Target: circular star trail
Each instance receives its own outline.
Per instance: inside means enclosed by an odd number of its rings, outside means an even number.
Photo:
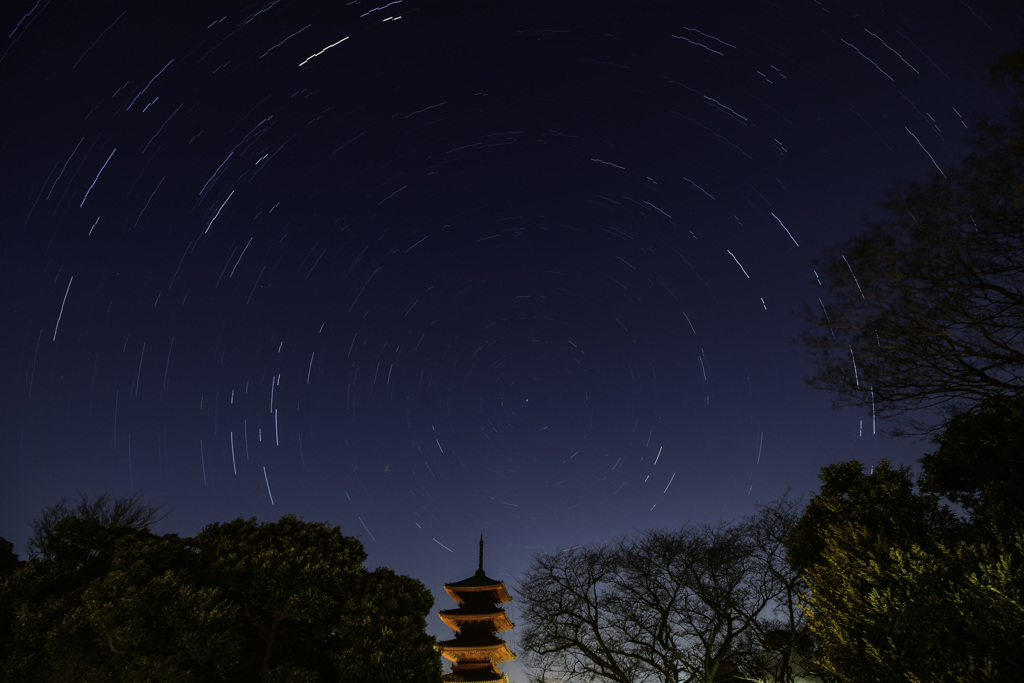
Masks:
[[[22,549],[29,518],[64,495],[141,491],[173,512],[160,530],[194,534],[205,523],[242,516],[272,519],[289,512],[337,524],[366,543],[371,560],[422,579],[432,591],[473,571],[478,534],[488,539],[487,572],[513,582],[535,552],[660,527],[737,517],[788,489],[809,492],[820,466],[844,459],[913,461],[928,445],[885,439],[869,411],[830,412],[829,397],[803,385],[810,367],[791,342],[800,329],[794,313],[819,296],[811,261],[821,249],[855,232],[895,176],[918,178],[957,164],[979,116],[1006,112],[1010,91],[989,84],[985,65],[1016,46],[1022,21],[1015,3],[830,2],[618,3],[421,2],[84,3],[39,0],[5,6],[0,74],[5,92],[0,157],[4,296],[2,534]]]

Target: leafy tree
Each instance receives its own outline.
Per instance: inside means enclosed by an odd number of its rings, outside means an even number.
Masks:
[[[222,614],[228,607],[217,597],[216,590],[195,585],[196,556],[187,543],[173,536],[157,537],[147,532],[121,536],[110,542],[96,520],[64,520],[56,525],[55,534],[62,534],[69,523],[86,538],[99,539],[108,555],[72,569],[56,560],[32,560],[7,579],[0,594],[12,621],[0,667],[0,677],[15,680],[136,681],[141,680],[188,681],[198,672],[213,671],[232,640],[229,620]]]
[[[237,620],[237,608],[218,587],[202,585],[200,557],[188,540],[170,536],[127,537],[119,542],[110,571],[100,579],[90,583],[82,593],[81,609],[84,619],[109,652],[109,659],[100,677],[109,681],[181,681],[227,677],[231,672],[227,665],[239,649],[241,637],[232,627]]]
[[[434,640],[426,635],[426,616],[434,604],[430,592],[418,581],[383,570],[370,573],[361,567],[366,555],[359,540],[342,535],[338,527],[303,522],[290,515],[275,523],[258,523],[254,518],[207,526],[195,541],[208,563],[211,583],[223,589],[238,608],[239,630],[246,637],[238,663],[239,680],[311,680],[334,679],[376,681],[407,680],[435,683],[441,673],[440,661],[433,648]]]
[[[437,683],[442,668],[426,631],[426,616],[434,601],[422,583],[382,568],[369,573],[362,565],[366,555],[358,540],[342,535],[340,529],[287,516],[274,523],[259,524],[254,519],[209,525],[195,538],[159,537],[142,528],[102,522],[126,518],[94,514],[66,517],[48,523],[43,550],[0,583],[0,680],[41,681],[245,681],[402,680]]]
[[[977,527],[997,528],[1007,531],[1024,529],[1024,434],[1024,393],[1013,396],[996,396],[986,400],[971,410],[955,416],[937,440],[938,449],[922,458],[921,486],[923,490],[939,494],[956,503],[971,515]]]
[[[809,625],[820,646],[819,663],[839,681],[1014,681],[1024,663],[1021,653],[1024,613],[1021,609],[1023,537],[980,542],[934,495],[915,490],[910,468],[894,468],[884,461],[871,472],[855,461],[824,467],[820,492],[812,498],[788,540],[790,560],[806,582],[805,606],[809,612]]]
[[[0,537],[0,642],[2,642],[10,632],[13,622],[13,610],[9,604],[5,592],[2,588],[7,578],[15,572],[22,564],[13,550],[13,544],[5,538]]]
[[[0,537],[0,579],[16,570],[21,563],[18,559],[17,555],[13,550],[13,544],[5,538]]]
[[[426,616],[433,608],[433,597],[423,584],[406,576],[396,575],[391,569],[380,568],[365,574],[354,601],[346,605],[344,627],[337,630],[337,643],[330,648],[330,658],[340,680],[357,680],[369,683],[392,683],[396,681],[435,683],[440,679],[442,667],[435,648],[436,640],[426,634]]]
[[[1014,110],[1007,125],[983,124],[968,156],[958,167],[933,174],[927,181],[897,183],[882,204],[886,217],[867,222],[867,230],[826,252],[816,268],[825,291],[820,310],[805,312],[811,326],[801,339],[818,364],[810,384],[834,392],[837,405],[870,406],[880,414],[903,414],[906,422],[921,429],[923,425],[906,415],[916,409],[940,409],[950,414],[996,394],[1018,392],[1024,384],[1024,106]],[[999,68],[1024,94],[1024,54],[1017,52],[1002,59]]]
[[[962,681],[1014,680],[1024,668],[1024,571],[1024,475],[1020,458],[1024,445],[1024,106],[1017,106],[1004,123],[983,121],[969,156],[958,166],[923,182],[898,184],[882,203],[887,216],[867,223],[867,230],[826,253],[818,265],[825,292],[819,312],[806,314],[812,328],[801,338],[818,362],[812,385],[833,391],[838,405],[870,405],[880,414],[896,414],[913,428],[942,431],[935,451],[921,458],[922,473],[916,489],[909,470],[883,464],[870,475],[856,461],[824,468],[821,487],[787,541],[790,560],[806,582],[810,627],[820,646],[820,661],[841,680]],[[1024,50],[1001,57],[994,71],[1024,95]],[[944,417],[941,425],[925,425],[911,411],[934,408]],[[956,517],[944,503],[958,505],[967,518]]]
[[[750,663],[749,650],[785,595],[792,573],[780,559],[781,546],[770,529],[786,512],[777,506],[767,508],[753,520],[673,531],[652,531],[611,544],[577,547],[535,557],[519,589],[527,624],[520,643],[545,675],[557,674],[565,681],[609,680],[622,683],[648,681],[725,681],[743,673],[744,666]]]
[[[320,651],[332,631],[333,620],[358,581],[366,555],[359,541],[323,524],[307,524],[292,516],[286,516],[276,523],[258,523],[256,519],[238,519],[228,523],[208,525],[196,539],[196,545],[208,564],[209,582],[225,590],[237,606],[239,618],[238,630],[244,634],[245,641],[238,665],[240,680],[253,680],[281,665],[304,669],[318,675],[330,670]]]
[[[911,470],[906,467],[895,468],[885,459],[867,473],[865,465],[855,460],[824,467],[820,474],[822,485],[817,494],[812,497],[786,540],[789,561],[793,568],[801,572],[822,563],[828,550],[832,530],[848,527],[861,529],[885,548],[909,541],[926,538],[932,529],[950,527],[955,521],[951,512],[941,504],[937,496],[922,496],[915,491]]]
[[[27,543],[28,554],[32,559],[55,560],[73,564],[82,563],[110,548],[97,543],[98,539],[84,534],[87,527],[79,526],[77,534],[74,530],[73,522],[95,522],[91,526],[92,531],[115,535],[133,531],[148,531],[157,523],[167,517],[160,507],[144,502],[142,493],[117,497],[107,494],[99,494],[93,498],[81,492],[78,501],[73,503],[65,498],[43,509],[39,517],[30,522],[31,533]],[[61,523],[71,521],[62,528],[57,528]]]
[[[0,590],[0,609],[3,613],[5,655],[0,670],[0,679],[6,674],[13,680],[101,680],[107,677],[95,673],[103,669],[108,644],[98,638],[88,621],[82,602],[83,593],[90,583],[102,579],[110,570],[119,540],[131,537],[152,536],[147,528],[161,518],[158,508],[142,502],[141,495],[118,497],[103,495],[91,498],[82,493],[75,504],[64,499],[42,511],[40,517],[30,523],[32,532],[28,540],[30,561],[8,576]]]

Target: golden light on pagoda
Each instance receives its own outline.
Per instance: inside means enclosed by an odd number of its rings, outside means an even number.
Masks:
[[[478,571],[474,575],[464,580],[443,585],[446,591],[459,606],[455,608],[440,611],[439,616],[445,624],[455,631],[455,638],[438,643],[439,653],[453,663],[451,672],[441,679],[447,683],[468,682],[477,683],[507,683],[507,677],[503,676],[498,668],[501,663],[515,658],[505,641],[499,638],[498,633],[515,628],[504,609],[498,605],[513,601],[503,582],[488,578],[483,569],[483,538],[481,535]]]

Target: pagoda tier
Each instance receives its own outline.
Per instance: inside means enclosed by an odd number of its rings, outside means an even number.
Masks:
[[[494,670],[493,666],[480,663],[482,664],[464,664],[457,673],[454,669],[451,673],[443,675],[441,680],[445,683],[508,683],[508,679],[504,676]]]
[[[453,639],[439,643],[444,657],[457,664],[479,661],[485,661],[495,665],[514,659],[515,655],[510,651],[504,640],[499,640],[492,642],[488,639],[478,639],[466,640]]]
[[[508,593],[503,582],[488,578],[481,568],[477,571],[475,575],[461,581],[443,585],[446,591],[459,605],[491,605],[511,602],[512,598]]]
[[[503,582],[492,579],[483,572],[483,540],[481,535],[479,568],[474,575],[464,580],[444,585],[445,590],[460,607],[440,611],[439,616],[445,624],[455,631],[455,638],[438,643],[437,647],[442,656],[453,662],[452,671],[443,677],[444,682],[453,683],[464,681],[478,683],[508,681],[498,670],[498,664],[515,658],[505,641],[496,637],[499,632],[512,629],[514,625],[499,605],[512,600]]]
[[[439,616],[444,623],[455,631],[460,631],[463,624],[469,624],[475,622],[484,622],[490,624],[498,632],[509,630],[514,626],[503,609],[496,609],[492,607],[474,608],[463,607],[463,608],[439,611]]]

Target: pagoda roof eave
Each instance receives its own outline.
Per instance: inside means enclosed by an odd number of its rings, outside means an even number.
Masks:
[[[475,622],[490,621],[494,630],[499,632],[511,629],[515,627],[504,610],[465,610],[465,607],[451,610],[443,610],[438,613],[439,618],[448,626],[457,631],[461,631],[461,624]]]
[[[459,588],[490,587],[500,585],[504,585],[502,581],[488,577],[482,570],[478,570],[474,575],[460,581],[450,583],[444,585]]]
[[[500,603],[512,602],[512,597],[508,592],[503,582],[499,581],[495,582],[491,579],[484,577],[487,582],[474,583],[471,579],[449,584],[444,584],[444,588],[451,598],[460,604],[466,602],[462,594],[471,593],[492,592],[495,596],[495,602]]]
[[[439,642],[436,647],[440,654],[445,658],[453,662],[468,661],[488,661],[497,663],[514,660],[516,656],[509,648],[506,642],[502,640],[492,644],[481,645],[461,644],[454,640]]]

